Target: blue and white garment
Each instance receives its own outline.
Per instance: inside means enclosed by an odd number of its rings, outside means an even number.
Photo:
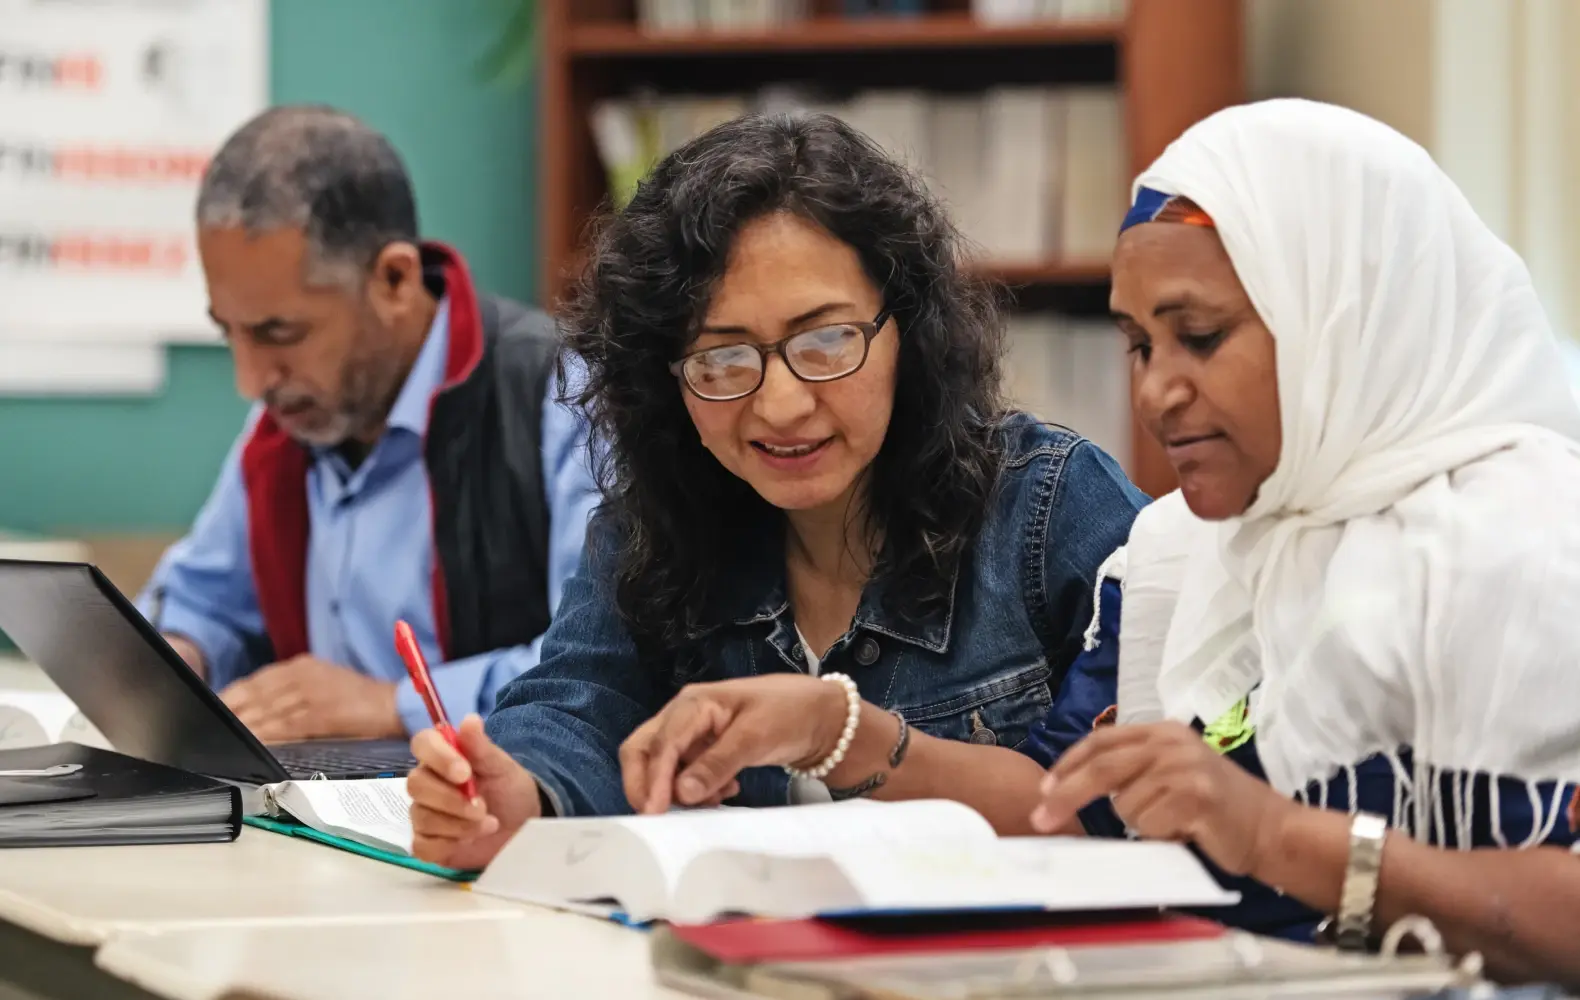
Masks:
[[[1020,749],[1046,767],[1093,729],[1115,719],[1114,703],[1120,684],[1121,621],[1155,583],[1146,573],[1127,579],[1128,550],[1122,548],[1100,570],[1097,597],[1082,652],[1072,664],[1053,708]],[[1454,848],[1485,848],[1526,841],[1538,837],[1548,846],[1571,845],[1580,850],[1574,821],[1580,802],[1575,788],[1550,781],[1531,786],[1517,778],[1480,776],[1468,786],[1464,812],[1469,821],[1459,826],[1445,813],[1443,827],[1424,838]],[[1228,909],[1218,908],[1203,914],[1227,925],[1256,933],[1309,942],[1325,915],[1267,885],[1246,877],[1228,874],[1199,852],[1198,856],[1225,889],[1240,893],[1240,902]],[[1398,754],[1402,776],[1387,755],[1374,756],[1306,788],[1300,797],[1315,806],[1388,815],[1410,784],[1414,761],[1408,750]],[[1236,765],[1265,781],[1253,729],[1239,722],[1216,735],[1213,727],[1195,720],[1205,739]],[[1086,806],[1078,816],[1088,835],[1117,839],[1132,836],[1105,797]],[[1455,792],[1447,777],[1439,798],[1451,801]],[[1571,822],[1556,822],[1568,802]]]
[[[1208,214],[1248,295],[1276,341],[1282,445],[1278,464],[1244,515],[1212,524],[1195,518],[1177,493],[1143,510],[1129,538],[1119,668],[1118,722],[1215,719],[1250,693],[1257,759],[1269,783],[1287,795],[1309,797],[1372,758],[1385,759],[1396,777],[1387,813],[1395,827],[1431,844],[1469,846],[1450,833],[1475,828],[1477,788],[1487,788],[1490,842],[1518,847],[1544,842],[1563,825],[1559,800],[1541,790],[1580,782],[1580,458],[1580,416],[1556,343],[1522,261],[1492,233],[1424,150],[1388,127],[1350,110],[1284,99],[1220,111],[1187,131],[1136,181],[1136,188],[1181,196]],[[1506,829],[1500,800],[1508,788],[1528,801],[1535,821],[1526,829]]]

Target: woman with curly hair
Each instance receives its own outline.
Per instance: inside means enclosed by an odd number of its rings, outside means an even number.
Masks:
[[[1033,724],[1083,688],[1069,668],[1081,647],[1100,562],[1123,542],[1144,499],[1107,455],[1074,433],[1007,410],[999,392],[1002,328],[991,293],[964,271],[960,235],[918,179],[836,118],[751,116],[719,127],[670,155],[598,234],[579,293],[564,320],[570,347],[587,366],[582,402],[599,432],[605,503],[590,526],[584,568],[567,586],[539,666],[504,689],[486,727],[474,716],[461,725],[462,755],[429,730],[413,740],[420,766],[409,778],[418,856],[462,868],[485,864],[522,823],[540,815],[597,815],[726,801],[755,806],[847,798],[953,798],[975,806],[1003,831],[1029,831],[1027,803],[1041,772],[1016,750]],[[457,786],[475,777],[479,796],[468,802]]]

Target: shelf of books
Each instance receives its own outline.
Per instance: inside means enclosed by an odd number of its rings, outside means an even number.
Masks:
[[[1125,463],[1136,483],[1155,495],[1173,487],[1165,461],[1130,423],[1126,356],[1105,315],[1107,264],[1132,177],[1190,122],[1242,98],[1241,0],[543,0],[540,223],[543,296],[551,301],[564,291],[592,215],[629,197],[638,179],[662,156],[718,122],[754,110],[819,110],[840,115],[912,165],[944,199],[978,252],[977,269],[1012,290],[1010,391],[1018,403],[1042,416],[1075,427]]]
[[[878,49],[936,50],[1114,43],[1123,32],[1123,19],[1089,18],[1068,22],[1054,19],[994,24],[966,14],[923,17],[816,17],[755,23],[747,21],[693,24],[690,28],[656,19],[634,23],[592,23],[575,28],[568,37],[568,48],[576,58],[613,58],[639,56],[679,57],[728,53],[867,51]]]

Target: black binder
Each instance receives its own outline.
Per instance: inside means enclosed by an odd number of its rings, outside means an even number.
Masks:
[[[73,743],[0,751],[0,847],[44,847],[229,842],[238,836],[242,821],[242,796],[238,787],[185,771]]]

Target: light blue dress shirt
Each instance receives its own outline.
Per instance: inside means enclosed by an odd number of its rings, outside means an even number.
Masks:
[[[306,594],[309,647],[314,656],[397,684],[396,706],[409,733],[431,724],[393,644],[393,623],[402,617],[410,623],[432,667],[435,685],[450,717],[458,722],[466,712],[491,712],[498,689],[537,663],[542,639],[448,663],[441,662],[432,597],[434,547],[429,486],[421,452],[432,397],[443,382],[449,335],[446,298],[388,417],[386,432],[355,470],[334,449],[316,449],[306,480],[310,523]],[[255,409],[224,463],[216,485],[187,535],[165,554],[138,602],[160,631],[184,635],[204,653],[210,685],[218,690],[262,665],[251,652],[267,644],[250,562],[248,512],[240,465],[241,452],[261,411]],[[564,582],[578,567],[588,518],[599,499],[587,458],[585,421],[557,401],[557,385],[552,377],[542,405],[542,477],[550,511],[549,596],[551,611],[557,607]]]

